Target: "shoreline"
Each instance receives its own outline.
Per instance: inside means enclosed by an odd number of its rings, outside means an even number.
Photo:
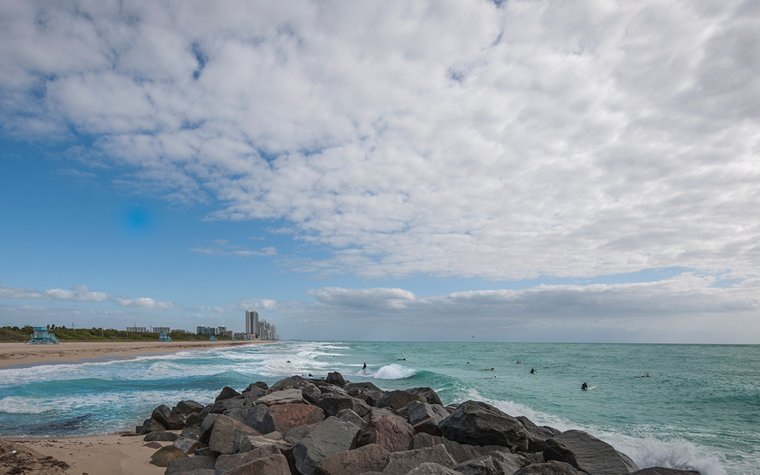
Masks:
[[[136,357],[169,354],[189,350],[211,349],[273,343],[271,340],[255,340],[253,341],[219,341],[215,342],[207,341],[137,342],[64,342],[52,345],[35,345],[24,343],[0,343],[0,370],[25,368],[44,365],[95,362],[132,359]]]

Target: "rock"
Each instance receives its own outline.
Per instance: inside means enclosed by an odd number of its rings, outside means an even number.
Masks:
[[[462,443],[477,445],[499,445],[507,447],[513,452],[525,452],[529,448],[528,435],[520,421],[485,403],[476,401],[465,401],[456,410],[439,424],[440,431],[444,437]]]
[[[264,434],[275,431],[275,425],[270,413],[270,407],[264,404],[257,404],[257,406],[240,408],[227,411],[226,415],[242,422],[252,427],[262,434]]]
[[[231,470],[224,473],[224,475],[290,475],[291,473],[286,457],[282,454],[279,454],[254,460],[244,465],[239,466]]]
[[[376,406],[380,399],[385,392],[370,382],[361,382],[359,383],[347,383],[344,387],[348,394],[363,400],[369,405]]]
[[[230,410],[244,407],[246,403],[246,400],[244,396],[238,396],[240,397],[235,397],[218,401],[213,404],[209,409],[210,413],[222,414],[223,413]]]
[[[644,469],[633,472],[633,475],[700,475],[700,472],[695,470],[684,470],[668,468],[660,467],[650,467]]]
[[[240,445],[240,452],[245,452],[272,445],[276,446],[280,451],[282,453],[286,455],[292,451],[294,444],[283,439],[281,434],[278,432],[273,432],[268,434],[259,436],[247,436],[242,438]]]
[[[208,414],[203,420],[200,425],[199,430],[199,440],[204,443],[208,444],[211,432],[215,421],[218,416],[217,414]]]
[[[233,398],[240,395],[236,390],[230,387],[225,386],[221,391],[217,397],[215,398],[215,402],[217,402]]]
[[[535,424],[527,418],[523,416],[519,416],[515,419],[518,419],[525,429],[528,435],[529,441],[529,451],[534,452],[542,452],[545,447],[545,441],[555,436],[556,434],[546,428],[540,427]]]
[[[222,415],[218,415],[213,425],[210,436],[208,445],[210,449],[221,454],[230,454],[238,452],[240,449],[241,439],[246,436],[253,435],[262,435],[251,427],[237,420],[227,416]]]
[[[331,475],[358,474],[370,471],[383,471],[389,460],[389,452],[384,448],[376,444],[369,444],[354,450],[339,452],[328,455],[319,463],[317,472],[323,475]]]
[[[404,451],[409,449],[414,435],[414,430],[410,424],[403,418],[386,409],[382,409],[372,408],[370,413],[367,427],[359,433],[355,441],[355,446],[363,446],[369,444],[378,444],[391,452]]]
[[[149,442],[143,445],[143,447],[153,448],[154,449],[158,449],[162,448],[162,444],[158,443],[160,442],[153,441],[151,442]]]
[[[279,381],[274,384],[269,388],[271,392],[279,391],[287,389],[299,389],[304,386],[311,383],[310,381],[300,376],[292,376]]]
[[[431,419],[437,423],[449,416],[449,413],[442,405],[436,404],[425,403],[417,401],[412,401],[407,406],[407,417],[410,424],[414,425],[426,420]]]
[[[416,449],[435,446],[439,444],[443,444],[449,453],[454,459],[456,463],[459,463],[498,451],[504,450],[504,447],[495,445],[483,446],[479,446],[459,443],[442,437],[432,436],[425,433],[418,433],[413,437],[411,447],[412,449]]]
[[[526,459],[518,454],[514,454],[502,451],[497,451],[487,455],[482,456],[469,460],[465,461],[453,467],[453,469],[465,475],[495,475],[512,474],[523,466],[528,464]]]
[[[399,474],[404,474],[422,464],[428,462],[436,463],[446,467],[452,467],[454,464],[454,460],[443,445],[441,444],[431,447],[390,453],[388,463],[383,471],[384,473]]]
[[[413,401],[425,402],[425,400],[422,396],[403,390],[395,390],[391,391],[385,392],[378,402],[376,407],[387,408],[397,411]]]
[[[162,424],[153,418],[149,418],[144,421],[144,423],[136,428],[136,433],[141,434],[147,434],[151,432],[160,431],[165,431],[166,427]]]
[[[215,475],[215,471],[212,469],[196,469],[194,470],[193,470],[182,473],[182,475]]]
[[[143,440],[147,442],[152,441],[175,441],[178,437],[176,433],[165,431],[156,431],[148,433],[143,439]]]
[[[185,427],[194,427],[199,428],[201,423],[206,416],[202,416],[202,412],[198,413],[193,413],[188,416],[185,421]]]
[[[355,424],[362,429],[366,428],[368,423],[360,416],[350,409],[343,409],[338,412],[336,416],[338,419]]]
[[[422,397],[428,404],[444,406],[438,394],[432,388],[426,387],[416,387],[418,388],[407,389],[406,391],[417,395]]]
[[[573,467],[572,465],[562,462],[553,460],[548,462],[528,465],[516,471],[513,475],[584,475]]]
[[[281,404],[290,404],[305,403],[301,389],[292,388],[294,389],[286,389],[273,392],[261,397],[256,400],[256,405],[263,404],[270,406]]]
[[[293,449],[293,455],[295,466],[302,475],[310,475],[314,473],[318,464],[327,456],[333,453],[346,451],[350,449],[352,442],[360,429],[353,424],[342,421],[334,417],[329,417],[323,421],[312,426],[310,430]]]
[[[406,475],[461,475],[460,472],[456,471],[452,469],[436,463],[430,462],[426,462],[413,469],[406,473]]]
[[[181,413],[177,410],[173,410],[167,406],[162,404],[154,409],[150,418],[154,419],[163,425],[167,430],[176,430],[181,429],[184,425],[184,419]]]
[[[337,372],[329,372],[326,378],[326,382],[337,385],[343,387],[346,383],[341,373]]]
[[[618,452],[610,445],[596,438],[585,432],[577,430],[569,430],[546,441],[546,447],[543,452],[545,461],[556,460],[570,464],[577,469],[594,475],[623,474],[635,472],[639,468],[626,456]]]
[[[173,446],[169,445],[158,450],[151,456],[150,463],[157,466],[162,467],[167,467],[170,461],[180,458],[186,457],[185,453]]]
[[[269,407],[268,416],[275,430],[283,433],[294,427],[312,424],[322,421],[325,417],[323,410],[316,406],[304,404],[282,404]]]
[[[200,441],[195,438],[185,437],[179,437],[174,441],[173,446],[183,451],[186,455],[190,455],[196,452],[200,448],[204,446]]]
[[[180,413],[186,416],[191,414],[200,412],[204,409],[203,405],[195,401],[189,400],[184,400],[177,403],[176,408]]]
[[[220,455],[216,460],[214,467],[218,475],[221,475],[238,467],[252,462],[258,459],[268,457],[273,455],[282,454],[275,444],[268,444],[270,445],[261,446],[254,449],[236,454],[224,455]]]
[[[267,390],[263,389],[260,387],[252,384],[247,389],[243,391],[242,395],[245,403],[249,405],[254,404],[257,399],[267,394]]]
[[[195,456],[193,457],[187,457],[175,459],[168,463],[165,475],[184,475],[195,470],[209,469],[213,470],[215,465],[215,460],[213,457],[203,456]]]
[[[321,408],[322,408],[327,416],[334,416],[343,409],[350,409],[361,417],[363,417],[370,412],[370,407],[362,400],[349,396],[326,394],[319,399],[316,404]]]

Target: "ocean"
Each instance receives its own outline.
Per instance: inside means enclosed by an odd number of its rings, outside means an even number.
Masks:
[[[255,380],[271,383],[292,374],[323,376],[329,371],[338,371],[351,381],[370,381],[385,389],[427,386],[434,388],[446,404],[475,398],[494,405],[513,416],[524,415],[540,425],[549,425],[561,430],[580,428],[604,440],[630,456],[640,467],[657,466],[698,469],[705,475],[760,474],[760,345],[566,344],[488,343],[310,342],[292,341],[271,344],[141,357],[130,360],[51,365],[0,370],[0,434],[4,436],[56,436],[104,433],[133,429],[160,403],[171,405],[185,398],[209,404],[224,385],[241,390]],[[580,391],[583,381],[594,389],[590,391]]]

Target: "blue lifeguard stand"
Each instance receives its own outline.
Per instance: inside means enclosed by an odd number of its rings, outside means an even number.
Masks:
[[[54,333],[48,331],[47,327],[33,327],[33,332],[30,339],[27,343],[32,344],[58,344],[59,342],[58,338],[56,337]]]
[[[172,339],[165,331],[161,331],[160,334],[159,340],[162,342],[171,342],[172,340]]]
[[[218,340],[217,339],[215,335],[211,335],[210,337],[210,341],[214,342]]]

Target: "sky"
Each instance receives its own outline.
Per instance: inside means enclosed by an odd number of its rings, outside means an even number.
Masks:
[[[244,310],[257,309],[286,339],[724,343],[760,343],[760,28],[760,3],[753,1],[461,1],[74,1],[56,2],[0,1],[0,325],[49,324],[83,327],[168,326],[187,329],[206,324],[244,331]]]

